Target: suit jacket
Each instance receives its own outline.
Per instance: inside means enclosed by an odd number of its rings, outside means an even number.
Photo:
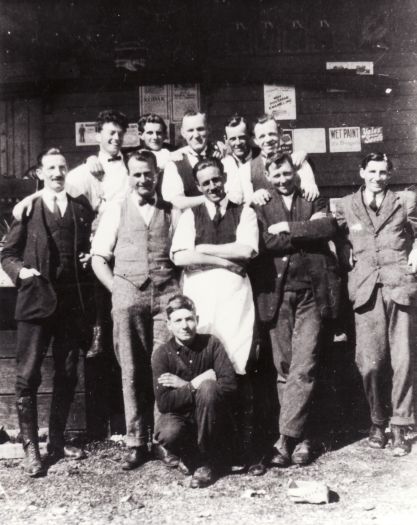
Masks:
[[[362,190],[341,199],[336,203],[336,217],[338,222],[341,238],[338,246],[341,259],[350,270],[348,281],[349,295],[355,309],[365,304],[370,298],[377,282],[392,288],[392,299],[399,304],[410,305],[417,297],[417,276],[410,273],[407,267],[408,255],[413,245],[417,248],[417,207],[416,194],[411,191],[397,192],[387,191],[378,213],[374,215],[369,213],[363,201]],[[354,265],[350,267],[348,260],[351,249]]]
[[[329,249],[328,242],[336,236],[337,229],[336,220],[330,217],[310,221],[313,214],[319,211],[328,212],[328,203],[326,199],[320,198],[313,202],[309,202],[303,198],[298,190],[296,190],[293,212],[293,221],[289,223],[290,233],[283,233],[275,235],[268,233],[268,227],[273,224],[288,220],[285,205],[276,190],[271,192],[272,198],[266,205],[255,207],[258,218],[260,238],[260,254],[253,262],[250,272],[259,317],[262,322],[269,322],[273,320],[281,302],[290,255],[296,253],[301,253],[306,274],[310,277],[315,298],[321,314],[322,318],[336,318],[339,304],[340,288],[340,278],[335,257]]]
[[[48,317],[54,312],[57,304],[56,290],[50,280],[50,242],[46,225],[42,197],[34,201],[32,214],[21,221],[14,221],[8,234],[1,255],[2,266],[18,289],[15,314],[16,320],[26,321],[40,319]],[[78,254],[82,252],[88,253],[93,213],[87,199],[82,196],[74,198],[67,194],[68,202],[68,209],[71,214],[74,225],[74,267],[75,275],[81,275],[81,266],[78,262]],[[37,269],[41,275],[19,280],[19,272],[24,267]]]

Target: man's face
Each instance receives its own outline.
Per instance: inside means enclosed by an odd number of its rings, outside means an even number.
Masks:
[[[204,150],[207,144],[207,138],[208,132],[207,128],[206,119],[203,114],[198,114],[196,115],[184,117],[182,124],[181,131],[182,136],[186,141],[188,146],[192,148],[197,154]]]
[[[225,135],[226,141],[231,149],[233,154],[239,159],[244,160],[247,156],[250,150],[249,137],[248,131],[245,123],[242,122],[236,126],[225,126]]]
[[[365,169],[360,169],[360,176],[364,181],[366,189],[375,194],[379,193],[384,192],[388,184],[390,177],[390,173],[388,169],[387,161],[369,161]]]
[[[278,153],[280,142],[280,132],[279,128],[277,124],[274,120],[269,120],[262,124],[259,123],[255,125],[254,132],[254,140],[256,144],[261,149],[263,156],[270,157]]]
[[[68,169],[65,158],[59,154],[52,154],[50,155],[45,155],[42,160],[42,166],[37,171],[39,178],[44,180],[45,187],[56,193],[63,191],[65,187],[65,181]]]
[[[142,141],[144,145],[144,147],[152,151],[157,151],[161,150],[165,138],[165,134],[162,125],[158,123],[153,123],[147,122],[144,127],[144,131],[140,135]]]
[[[192,311],[183,307],[182,309],[176,310],[171,313],[167,322],[168,329],[178,341],[184,344],[192,342],[195,337],[197,331],[198,319],[197,315]]]
[[[101,152],[102,150],[109,155],[112,156],[118,155],[122,146],[125,132],[123,130],[120,125],[110,122],[106,122],[98,133],[96,133],[96,139],[99,144]]]
[[[288,161],[286,161],[278,167],[274,164],[271,165],[266,173],[266,176],[270,183],[272,183],[276,190],[283,195],[290,195],[294,192],[295,188],[295,172],[294,170]]]
[[[220,202],[225,196],[225,191],[224,187],[225,181],[225,176],[220,171],[217,167],[210,166],[201,170],[197,174],[197,185],[202,194],[209,200],[214,203]]]
[[[154,194],[157,181],[157,172],[151,162],[142,161],[132,158],[128,161],[129,179],[130,188],[135,191],[140,196],[145,199],[153,196]]]

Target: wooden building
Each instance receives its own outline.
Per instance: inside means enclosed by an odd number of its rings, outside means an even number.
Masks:
[[[265,85],[287,86],[295,89],[295,118],[282,120],[282,127],[293,131],[293,137],[318,138],[321,145],[311,145],[310,154],[322,192],[331,197],[346,194],[359,184],[358,163],[366,153],[377,150],[384,151],[393,158],[395,169],[393,182],[398,188],[415,184],[417,161],[417,4],[412,0],[316,0],[126,0],[118,4],[105,0],[62,0],[37,2],[1,0],[0,123],[0,173],[2,180],[21,177],[33,165],[40,150],[50,146],[61,146],[71,168],[96,151],[95,146],[76,146],[76,123],[92,123],[101,109],[113,107],[126,113],[131,122],[136,122],[140,109],[140,88],[144,86],[171,86],[179,84],[198,86],[200,107],[208,112],[213,138],[222,139],[225,119],[237,112],[252,120],[265,110]],[[13,353],[10,334],[0,334],[3,349],[0,354],[0,419],[6,417],[4,408],[10,393],[3,385],[12,372],[8,360]],[[336,150],[337,134],[331,135],[330,128],[358,129],[361,137],[350,137]],[[167,88],[168,110],[174,136],[179,123],[173,120],[173,90]],[[5,214],[10,203],[1,201],[1,213]]]

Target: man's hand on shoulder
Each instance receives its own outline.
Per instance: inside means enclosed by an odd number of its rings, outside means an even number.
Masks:
[[[23,267],[20,271],[19,274],[19,278],[22,280],[27,279],[34,276],[40,276],[40,272],[37,270],[33,268],[27,268]]]
[[[317,211],[319,212],[315,212],[310,218],[311,222],[313,220],[323,219],[328,217],[327,213],[326,213],[322,211]]]
[[[102,179],[104,175],[104,170],[102,165],[97,156],[93,155],[86,159],[86,165],[88,170],[91,174],[93,176],[99,180],[103,180]]]
[[[21,201],[15,205],[12,211],[13,216],[17,221],[21,221],[23,217],[27,216],[28,217],[31,213],[33,206],[34,201],[42,194],[42,190],[41,190],[31,195],[27,196]]]
[[[188,382],[176,375],[171,373],[163,373],[158,379],[158,383],[165,387],[174,388],[180,388],[188,384]]]
[[[311,202],[315,200],[319,197],[320,193],[318,188],[315,182],[307,181],[303,181],[301,178],[300,184],[300,188],[303,196],[307,201]]]
[[[295,169],[298,170],[306,160],[307,158],[307,152],[303,150],[299,150],[292,153],[291,156]]]
[[[261,206],[265,205],[266,203],[270,201],[271,197],[271,196],[270,192],[266,189],[259,189],[254,192],[251,199],[251,203]]]

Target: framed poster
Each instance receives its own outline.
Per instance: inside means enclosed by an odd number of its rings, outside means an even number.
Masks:
[[[303,150],[309,153],[327,153],[326,143],[325,128],[301,128],[299,129],[294,129],[294,150]]]
[[[195,84],[174,84],[171,86],[172,92],[172,122],[180,122],[185,112],[191,110],[198,111],[200,107],[199,85]]]
[[[155,113],[160,116],[165,120],[169,118],[169,100],[168,85],[148,85],[148,86],[139,86],[139,115],[143,115],[149,113]]]
[[[75,122],[75,138],[76,146],[93,146],[97,145],[96,136],[95,122]]]

